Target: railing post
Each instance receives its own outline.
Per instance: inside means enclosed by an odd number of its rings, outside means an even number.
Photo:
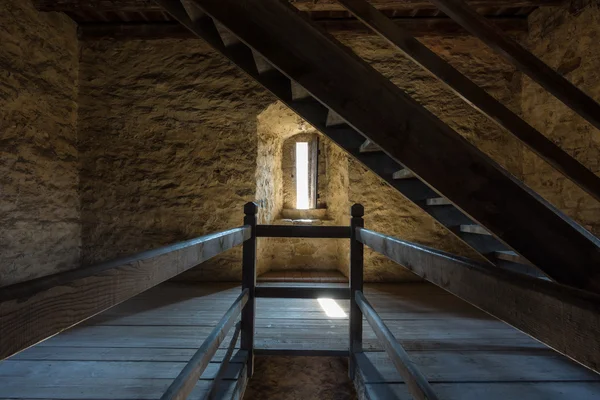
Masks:
[[[249,378],[253,375],[254,357],[254,342],[255,320],[255,297],[256,275],[256,252],[257,246],[256,235],[257,215],[258,205],[252,202],[245,203],[244,210],[245,215],[244,220],[244,225],[249,225],[251,228],[251,237],[243,243],[242,287],[242,291],[247,288],[249,292],[248,300],[242,312],[241,323],[241,349],[248,351],[247,368],[247,374]]]
[[[356,302],[355,297],[356,291],[363,291],[363,264],[364,260],[363,255],[364,248],[362,243],[357,240],[356,229],[359,227],[364,227],[364,207],[360,204],[354,204],[351,208],[351,228],[350,251],[350,309],[349,332],[349,375],[350,379],[354,379],[356,369],[355,358],[355,354],[362,352],[362,339],[363,335],[362,326],[362,313]]]

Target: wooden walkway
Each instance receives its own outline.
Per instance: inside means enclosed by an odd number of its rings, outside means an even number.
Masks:
[[[238,285],[213,283],[201,285],[167,283],[152,289],[74,328],[0,363],[0,399],[158,399],[241,291]],[[600,377],[550,350],[527,336],[429,284],[400,284],[396,285],[367,285],[365,292],[372,304],[430,381],[442,399],[580,399],[600,399]],[[348,343],[348,318],[330,318],[316,300],[259,298],[257,302],[256,347],[263,349],[289,349],[310,350],[329,349],[346,350]],[[364,323],[364,343],[367,351],[360,361],[364,370],[362,387],[373,399],[410,398],[393,366],[379,345],[370,327]],[[193,398],[201,398],[210,385],[225,350],[220,350],[198,384]],[[238,353],[227,374],[222,390],[232,392],[243,365],[244,354]],[[349,301],[336,300],[347,314]]]

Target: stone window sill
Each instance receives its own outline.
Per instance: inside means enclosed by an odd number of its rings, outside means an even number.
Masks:
[[[316,209],[301,210],[295,209],[283,209],[281,213],[281,219],[300,220],[328,220],[327,209],[325,208],[318,208]]]
[[[293,209],[283,209],[278,222],[285,224],[300,225],[326,225],[332,222],[328,217],[327,213],[327,209],[323,208],[318,209],[301,210]]]

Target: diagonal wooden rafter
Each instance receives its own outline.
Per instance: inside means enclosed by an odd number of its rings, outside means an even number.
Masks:
[[[463,0],[431,0],[438,8],[492,48],[561,101],[600,130],[600,104],[570,82],[514,40],[506,36],[496,27],[479,14]]]
[[[471,104],[485,115],[515,135],[533,151],[595,198],[600,201],[600,178],[531,126],[496,99],[453,67],[443,59],[394,23],[365,0],[337,0],[342,4],[355,16],[364,23],[418,64],[443,82],[457,94]]]
[[[455,204],[474,221],[483,226],[554,279],[565,284],[594,291],[600,290],[600,246],[598,240],[526,187],[347,48],[308,21],[294,8],[278,0],[246,0],[242,3],[232,0],[193,0],[203,11],[202,17],[191,21],[178,0],[157,0],[179,20],[229,58],[301,115],[305,104],[291,101],[290,79],[304,88],[320,104],[324,104],[347,123],[345,130],[350,134],[358,132],[380,146],[394,163],[400,163]],[[259,54],[275,67],[267,75],[257,71],[251,54]],[[214,33],[214,20],[232,33],[225,44]],[[315,108],[309,120],[314,121],[323,112]]]
[[[152,0],[33,0],[34,6],[41,11],[76,12],[90,10],[99,12],[116,11],[135,11],[140,12],[164,10]],[[563,4],[565,0],[469,0],[469,6],[480,8],[510,8],[552,6]],[[436,9],[429,0],[372,0],[373,5],[381,10],[402,10],[425,9]],[[289,0],[295,7],[302,11],[345,11],[344,7],[338,4],[336,0]]]

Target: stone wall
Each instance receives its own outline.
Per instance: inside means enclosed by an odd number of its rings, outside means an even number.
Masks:
[[[545,8],[534,12],[529,19],[529,34],[527,45],[532,52],[593,98],[600,103],[600,8],[597,2],[590,2],[588,6],[580,10],[569,8]],[[600,173],[600,132],[539,86],[524,76],[523,83],[522,104],[523,114],[527,121],[543,133],[596,174]],[[528,151],[524,155],[523,170],[525,183],[537,191],[545,198],[596,235],[600,236],[600,203],[584,192],[534,154]]]
[[[442,83],[376,35],[363,35],[345,32],[337,35],[338,39],[417,101],[473,144],[517,177],[522,176],[522,146],[514,137],[462,100]],[[520,113],[520,95],[521,73],[505,61],[480,41],[471,36],[443,37],[432,36],[418,38],[421,42],[516,113]]]
[[[287,185],[288,196],[292,186],[290,177],[283,174],[291,174],[287,167],[290,162],[284,155],[285,145],[289,138],[299,137],[306,138],[315,136],[317,131],[280,102],[276,102],[259,115],[258,138],[257,188],[256,189],[258,202],[263,205],[259,212],[259,223],[268,224],[299,224],[283,217],[287,206],[295,205],[295,198],[286,202],[285,189]],[[342,270],[344,257],[340,257],[339,240],[333,239],[300,239],[278,238],[259,238],[258,243],[258,269],[260,273],[270,270]],[[326,138],[319,134],[319,138],[325,151],[322,158],[329,164],[323,169],[326,173],[320,177],[322,183],[327,182],[326,200],[329,206],[329,197],[337,200],[347,192],[347,186],[343,187],[336,186],[334,182],[340,182],[336,175],[343,174],[339,169],[347,159],[344,155],[342,163],[332,166],[330,162],[331,157],[338,162],[340,151]],[[309,218],[313,211],[326,216],[314,224],[323,225],[334,225],[343,223],[338,218],[336,205],[332,214],[323,210],[305,210],[301,213],[307,213],[301,218]]]
[[[82,160],[83,236],[83,255],[86,262],[94,262],[159,246],[240,224],[243,203],[253,200],[260,204],[259,223],[287,223],[281,219],[284,200],[281,162],[283,141],[296,134],[314,132],[312,128],[199,41],[189,40],[158,40],[121,42],[102,41],[86,43],[82,49],[81,65],[80,128]],[[327,219],[324,224],[349,224],[349,205],[358,201],[366,206],[366,227],[459,254],[474,255],[469,249],[376,176],[365,170],[329,141],[324,140],[327,150]],[[517,175],[521,175],[522,149],[515,140],[470,108],[430,76],[375,36],[344,34],[339,38],[383,73]],[[512,108],[519,108],[519,97],[510,94],[519,88],[519,75],[472,38],[425,38],[425,42]],[[337,269],[347,274],[348,246],[344,240],[259,239],[259,273],[274,269]],[[234,249],[225,255],[210,261],[183,278],[188,279],[240,279],[240,249]],[[416,278],[384,258],[367,251],[366,279],[372,281],[395,281]]]
[[[79,53],[75,24],[62,14],[39,14],[27,2],[5,2],[0,5],[0,136],[1,176],[0,286],[76,267],[81,259],[88,264],[168,244],[241,224],[243,203],[256,200],[260,205],[259,223],[280,223],[283,201],[281,161],[283,140],[297,133],[313,133],[313,129],[199,40],[108,41],[84,42]],[[442,84],[376,36],[344,32],[337,37],[431,111],[510,171],[596,234],[600,233],[600,208],[597,203],[548,167],[507,133],[469,107]],[[600,171],[600,138],[596,130],[493,53],[477,40],[467,37],[424,37],[421,41],[561,145],[595,172]],[[366,227],[452,252],[475,257],[472,251],[416,207],[325,139],[327,224],[348,224],[350,203],[359,202],[365,206]],[[600,76],[598,70],[600,12],[594,3],[577,13],[561,8],[538,10],[530,18],[530,35],[524,39],[532,51],[600,101]],[[291,268],[338,269],[347,274],[348,247],[346,241],[259,240],[259,271]],[[183,279],[237,280],[241,276],[239,247],[184,275]],[[384,258],[366,250],[366,281],[410,280],[415,277]]]
[[[80,254],[80,240],[77,137],[78,45],[76,24],[65,15],[54,13],[38,13],[28,1],[0,1],[0,287],[77,267]]]
[[[83,260],[90,263],[125,255],[240,225],[243,219],[243,204],[255,199],[255,174],[257,159],[257,116],[273,99],[267,92],[245,77],[241,72],[199,40],[171,40],[113,42],[109,41],[88,42],[82,46],[81,67],[81,88],[79,122],[82,164],[81,179],[83,238]],[[241,278],[241,246],[204,263],[201,267],[181,277],[187,279],[237,280]]]

